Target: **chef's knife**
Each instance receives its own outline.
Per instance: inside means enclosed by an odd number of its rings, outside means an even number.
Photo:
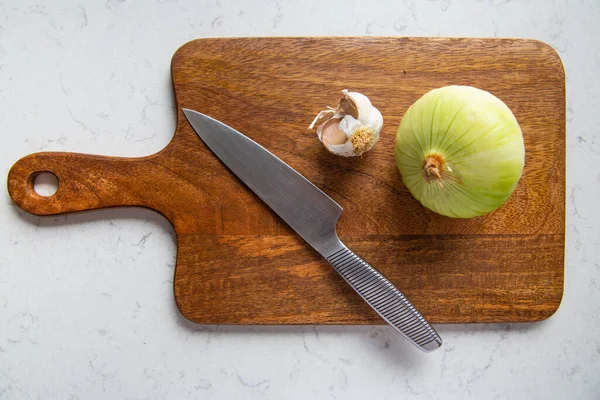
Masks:
[[[208,116],[189,109],[183,109],[184,114],[197,134],[219,159],[273,210],[330,263],[333,267],[345,280],[382,318],[410,341],[422,350],[427,352],[440,348],[442,341],[438,334],[400,291],[378,271],[345,246],[337,237],[336,225],[342,209],[336,202],[288,165],[254,141],[230,127]]]

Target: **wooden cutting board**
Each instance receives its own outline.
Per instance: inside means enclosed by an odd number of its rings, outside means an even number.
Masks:
[[[148,157],[131,159],[68,153],[37,153],[20,159],[8,173],[9,194],[22,209],[40,216],[117,206],[144,206],[158,211],[171,221],[177,235],[178,249],[174,283],[175,301],[185,317],[199,323],[246,324],[378,324],[384,323],[334,271],[331,267],[253,194],[204,146],[184,117],[180,108],[194,109],[218,119],[253,138],[321,188],[345,209],[337,226],[340,239],[393,281],[432,323],[537,321],[549,317],[560,305],[563,289],[565,225],[565,76],[560,57],[547,45],[539,41],[442,38],[246,38],[242,39],[205,39],[189,42],[176,51],[171,64],[178,115],[174,138],[164,150]],[[516,192],[503,207],[487,216],[464,220],[444,217],[426,210],[409,194],[394,163],[394,135],[406,109],[428,90],[450,84],[472,85],[492,92],[511,108],[522,126],[526,147],[526,165]],[[308,126],[317,112],[327,106],[335,106],[343,88],[365,93],[382,112],[385,121],[379,144],[361,158],[344,159],[328,153]],[[42,197],[33,191],[33,179],[39,171],[52,171],[60,180],[58,192],[50,197]]]

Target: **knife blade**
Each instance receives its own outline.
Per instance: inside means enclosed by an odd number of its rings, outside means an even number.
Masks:
[[[193,129],[213,153],[247,186],[256,194],[309,244],[326,259],[345,280],[383,319],[416,346],[427,353],[441,347],[442,341],[438,334],[405,296],[386,278],[378,271],[344,245],[337,236],[336,227],[342,208],[335,201],[300,174],[273,154],[248,137],[219,121],[196,111],[183,108],[183,112]]]

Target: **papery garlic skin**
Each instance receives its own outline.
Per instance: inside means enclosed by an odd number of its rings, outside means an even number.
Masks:
[[[371,111],[366,117],[363,122],[366,125],[370,127],[375,131],[379,133],[381,130],[383,126],[383,118],[381,114],[377,108],[373,107]],[[378,140],[378,136],[377,134],[377,138]]]
[[[310,130],[318,123],[317,136],[327,150],[334,154],[345,157],[360,156],[373,147],[379,139],[379,135],[383,126],[383,118],[378,109],[373,106],[367,96],[357,92],[350,92],[344,88],[339,104],[336,108],[329,108],[318,113],[309,127]]]

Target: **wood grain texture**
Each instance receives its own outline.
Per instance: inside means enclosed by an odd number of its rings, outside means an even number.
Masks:
[[[557,54],[543,42],[527,40],[418,38],[249,38],[196,40],[183,45],[172,58],[172,75],[178,111],[177,129],[171,143],[159,153],[143,158],[131,159],[63,153],[37,153],[20,159],[9,172],[8,187],[11,197],[22,209],[41,216],[106,207],[131,205],[152,208],[169,218],[177,234],[178,248],[174,285],[176,303],[185,317],[198,323],[251,324],[380,324],[384,322],[362,301],[332,268],[235,177],[204,145],[188,124],[180,108],[195,109],[220,120],[259,142],[327,193],[345,209],[337,226],[341,240],[382,272],[406,294],[430,322],[520,322],[546,319],[559,307],[563,289],[565,222],[565,80],[563,66]],[[410,105],[430,89],[451,84],[471,85],[494,93],[513,110],[525,135],[526,159],[524,174],[514,194],[502,208],[486,216],[465,220],[447,218],[424,209],[408,192],[394,163],[394,135],[402,117]],[[344,159],[328,153],[307,127],[318,111],[329,105],[334,107],[343,88],[365,93],[383,114],[385,122],[379,143],[361,158]],[[33,177],[40,171],[53,171],[61,181],[58,192],[49,198],[37,195],[32,188]]]

